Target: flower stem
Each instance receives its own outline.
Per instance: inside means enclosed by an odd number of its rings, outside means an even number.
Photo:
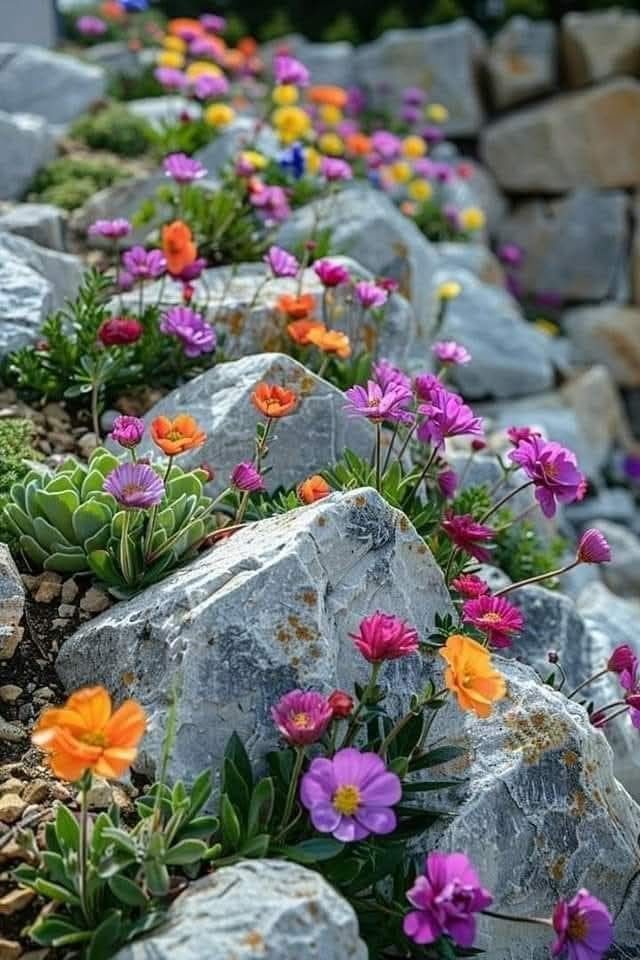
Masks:
[[[382,468],[382,475],[385,476],[389,462],[398,434],[400,425],[400,421],[397,421],[394,427],[391,439],[387,450]]]
[[[528,917],[519,915],[511,915],[503,914],[499,912],[486,909],[482,911],[483,915],[497,919],[511,922],[526,923],[541,925],[548,927],[552,925],[552,921],[545,918]]]
[[[627,712],[629,709],[629,705],[625,705],[622,709],[619,710],[607,717],[604,723],[608,723]]]
[[[545,581],[554,577],[558,577],[579,565],[580,561],[576,560],[565,566],[542,574],[536,575],[518,582],[507,585],[494,593],[494,597],[504,595],[522,587],[536,583]]]
[[[437,447],[434,447],[417,481],[409,495],[408,499],[403,504],[403,508],[407,507],[411,504],[427,475],[428,471],[436,458],[437,452]]]
[[[483,524],[493,515],[506,503],[513,497],[533,484],[533,480],[528,480],[523,484],[509,492],[503,497],[480,518],[479,523]]]
[[[305,755],[305,747],[302,745],[296,747],[296,757],[287,795],[283,817],[281,823],[279,836],[281,836],[286,832],[286,828],[289,822],[294,803],[297,786]]]
[[[608,667],[605,668],[588,677],[570,692],[567,696],[568,699],[572,699],[581,690],[609,672]]]
[[[91,392],[91,414],[93,431],[98,441],[101,439],[99,419],[98,408],[100,381],[99,377],[94,375]]]
[[[91,915],[87,895],[88,853],[88,791],[91,781],[91,776],[88,772],[84,774],[80,786],[80,823],[78,856],[79,864],[78,887],[81,909],[84,917],[88,924],[91,924]]]
[[[396,459],[401,462],[403,456],[417,427],[417,421],[414,421],[411,427],[408,431],[404,441],[397,455]]]
[[[382,661],[372,663],[372,670],[369,680],[356,709],[351,719],[344,739],[341,745],[341,749],[343,749],[351,744],[357,731],[357,722],[362,711],[376,686],[378,675],[382,665]]]
[[[127,585],[131,585],[132,581],[130,565],[130,558],[128,546],[130,515],[129,511],[125,511],[122,523],[122,529],[119,547],[119,559],[121,571],[124,579]]]
[[[376,424],[375,458],[376,491],[380,492],[381,486],[381,433],[382,427],[381,422],[377,421]]]

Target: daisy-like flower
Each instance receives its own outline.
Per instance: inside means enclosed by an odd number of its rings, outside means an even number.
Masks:
[[[203,178],[207,175],[207,170],[200,162],[184,153],[174,153],[167,156],[163,162],[163,167],[166,175],[171,178],[177,183],[182,184],[190,183]]]
[[[583,563],[598,564],[611,561],[611,550],[608,542],[602,533],[597,528],[590,528],[585,531],[580,539],[577,552],[577,560]]]
[[[273,69],[275,80],[277,85],[283,85],[304,86],[308,85],[310,78],[309,72],[302,62],[291,56],[284,54],[279,54],[274,58]]]
[[[118,218],[113,220],[100,219],[91,224],[88,230],[89,236],[99,236],[108,239],[120,239],[128,235],[132,229],[131,223],[127,220],[123,218]]]
[[[283,696],[271,709],[272,718],[279,731],[289,744],[300,746],[311,744],[320,739],[326,730],[333,717],[333,711],[326,697],[316,692],[305,692],[301,690],[293,690]]]
[[[274,277],[281,278],[296,277],[300,266],[296,257],[280,247],[273,245],[270,248],[264,258],[264,260]]]
[[[464,597],[470,599],[474,599],[483,596],[489,592],[489,587],[488,583],[478,576],[470,574],[463,574],[451,581],[453,588]]]
[[[135,246],[122,254],[122,263],[127,273],[137,280],[155,279],[161,276],[167,269],[167,261],[162,251],[155,249],[148,251],[143,246]]]
[[[353,178],[353,172],[349,163],[339,158],[323,156],[320,165],[320,173],[328,182],[337,182],[349,180]]]
[[[387,660],[398,659],[418,651],[419,637],[415,628],[393,615],[377,611],[376,613],[362,620],[359,627],[358,633],[350,635],[359,651],[369,662],[377,663]]]
[[[145,425],[144,420],[133,416],[122,415],[115,418],[110,436],[113,442],[117,442],[120,446],[131,449],[139,444],[145,432]]]
[[[493,668],[490,651],[470,637],[459,634],[450,636],[439,652],[448,664],[444,677],[446,687],[456,695],[460,709],[471,712],[482,718],[490,716],[493,703],[503,698],[506,693],[506,682],[503,676]]]
[[[340,264],[325,259],[316,262],[313,266],[314,271],[324,286],[329,288],[333,288],[348,283],[350,279],[350,275],[347,269]]]
[[[464,402],[460,396],[442,388],[434,393],[429,403],[421,405],[417,410],[427,418],[420,424],[417,433],[419,439],[423,442],[428,442],[439,448],[443,446],[446,439],[450,437],[466,435],[471,436],[482,436],[484,431],[482,418],[475,416],[471,408]]]
[[[141,463],[125,463],[118,466],[106,476],[103,486],[104,491],[112,495],[121,506],[130,509],[149,509],[160,504],[166,491],[162,480],[149,464]]]
[[[388,298],[388,292],[376,284],[368,281],[359,281],[355,286],[355,294],[358,301],[364,309],[368,309],[380,307],[384,305]]]
[[[473,599],[468,600],[463,604],[462,616],[465,623],[470,623],[486,635],[490,644],[496,648],[503,648],[510,647],[512,643],[512,637],[520,631],[524,624],[524,618],[518,609],[502,597],[489,596],[485,594]]]
[[[480,562],[489,562],[492,554],[481,544],[490,542],[495,537],[495,532],[491,527],[478,523],[470,514],[455,515],[449,510],[442,522],[442,528],[454,545],[476,559]]]
[[[230,480],[233,486],[238,490],[245,492],[255,492],[264,490],[265,486],[263,478],[261,474],[251,462],[242,462],[233,469]]]
[[[565,504],[571,503],[580,498],[584,491],[585,478],[578,468],[575,454],[560,444],[552,441],[546,441],[535,435],[519,443],[516,449],[510,452],[509,457],[511,461],[521,467],[535,485],[535,496],[545,516],[549,518],[555,516],[557,503]]]
[[[551,948],[551,956],[556,957],[563,957],[567,960],[601,960],[613,942],[613,919],[608,907],[585,889],[580,889],[573,899],[559,901],[554,910],[552,923],[557,937]]]
[[[344,408],[350,416],[361,416],[378,423],[385,421],[408,423],[413,423],[414,415],[406,409],[411,399],[411,394],[404,386],[393,383],[384,388],[374,381],[369,380],[366,388],[359,384],[345,391],[345,396],[348,402]]]
[[[441,363],[449,365],[463,365],[469,363],[472,359],[470,354],[465,347],[454,341],[438,341],[433,344],[432,351],[436,357]]]
[[[404,389],[410,396],[412,393],[412,387],[411,378],[400,369],[384,358],[373,363],[372,370],[376,382],[384,389],[393,386],[398,386]]]
[[[203,317],[187,307],[172,307],[163,317],[160,323],[160,330],[164,333],[175,337],[182,343],[185,356],[192,358],[214,351],[216,347],[216,331],[204,321]]]

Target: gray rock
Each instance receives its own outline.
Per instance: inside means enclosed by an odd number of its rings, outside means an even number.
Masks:
[[[518,243],[525,252],[524,262],[518,271],[518,276],[528,294],[554,293],[566,301],[581,300],[628,299],[627,265],[629,241],[629,201],[623,191],[603,191],[581,188],[559,200],[532,200],[517,206],[501,224],[498,232],[500,243]],[[566,256],[566,250],[571,250],[571,256]]]
[[[615,8],[610,10],[569,13],[563,18],[561,36],[565,68],[569,84],[576,87],[600,81],[615,75],[640,74],[640,15],[634,11]]]
[[[441,264],[448,269],[454,268],[460,268],[473,274],[484,283],[500,287],[504,287],[505,275],[499,260],[485,244],[481,243],[455,242],[451,241],[433,244],[441,258]]]
[[[23,629],[21,623],[24,612],[25,598],[25,589],[19,573],[8,548],[6,544],[0,542],[0,662],[11,659],[23,635]]]
[[[310,72],[312,84],[328,84],[349,88],[357,83],[354,60],[354,47],[349,41],[342,41],[320,43],[310,42],[300,34],[292,34],[261,46],[261,50],[264,61],[270,63],[277,50],[285,46],[290,53],[302,61]]]
[[[11,10],[11,16],[6,18],[3,24],[2,35],[3,41],[22,44],[27,43],[50,48],[56,45],[58,41],[58,25],[55,7],[47,0],[21,0],[20,4],[15,4]]]
[[[64,211],[60,208],[50,204],[40,203],[24,203],[16,206],[0,215],[0,232],[9,232],[26,238],[44,247],[59,251],[65,251],[65,239],[66,217]]]
[[[0,110],[0,199],[7,200],[20,198],[28,187],[39,168],[54,158],[56,153],[54,136],[47,124],[42,118],[31,114],[18,113],[10,114]]]
[[[116,960],[201,960],[204,944],[215,945],[216,956],[229,958],[242,956],[246,960],[302,960],[366,960],[369,952],[359,936],[357,919],[352,907],[318,873],[288,862],[269,860],[251,860],[220,869],[191,885],[172,905],[165,923],[148,937],[122,949],[116,956]]]
[[[43,277],[51,285],[51,309],[56,310],[62,307],[67,299],[74,298],[81,283],[84,272],[82,260],[77,256],[42,247],[24,237],[6,233],[0,233],[0,255],[17,257]]]
[[[16,256],[5,255],[0,258],[0,355],[4,355],[36,339],[42,323],[46,316],[53,308],[53,295],[50,283]]]
[[[147,121],[154,128],[161,129],[164,124],[172,124],[177,123],[182,115],[186,114],[195,120],[201,116],[201,109],[199,104],[180,96],[160,96],[128,101],[126,107],[131,112]]]
[[[142,63],[138,52],[131,50],[125,42],[115,41],[95,44],[87,48],[84,52],[85,59],[90,63],[101,67],[114,73],[127,76],[136,76],[142,72]]]
[[[634,498],[630,491],[622,487],[613,487],[600,490],[596,496],[589,496],[582,501],[566,506],[565,510],[567,518],[573,525],[581,531],[593,525],[598,518],[603,518],[628,527],[633,523],[637,510]]]
[[[487,126],[482,132],[480,140],[481,156],[494,174],[502,188],[515,193],[562,193],[577,186],[612,187],[629,187],[640,183],[640,130],[634,121],[640,107],[640,83],[624,78],[585,91],[556,97],[540,105],[513,113]]]
[[[224,167],[235,160],[240,150],[251,147],[269,157],[275,157],[282,151],[275,133],[272,128],[265,124],[261,124],[254,116],[238,116],[208,144],[196,153],[196,157],[206,168],[211,177],[216,177]]]
[[[475,160],[463,156],[458,158],[451,158],[450,162],[463,162],[469,165],[473,171],[472,175],[467,179],[458,176],[439,187],[438,194],[443,203],[449,203],[460,209],[472,206],[480,207],[486,215],[486,233],[493,235],[508,211],[508,204],[491,171]],[[443,143],[434,148],[432,155],[434,159],[439,159],[438,155],[447,144]]]
[[[470,19],[462,18],[451,23],[421,30],[389,30],[372,43],[357,48],[354,55],[357,81],[368,90],[375,105],[397,107],[402,89],[411,86],[422,87],[427,91],[432,102],[439,102],[447,107],[450,116],[445,128],[453,136],[470,136],[477,133],[483,121],[483,111],[477,84],[477,71],[485,50],[484,35]]]
[[[202,768],[220,762],[224,744],[234,729],[242,737],[252,758],[261,760],[278,739],[269,712],[274,699],[296,686],[328,691],[365,680],[366,664],[349,639],[363,617],[378,609],[392,612],[414,624],[424,638],[431,630],[435,615],[453,610],[441,571],[409,522],[371,489],[333,495],[310,506],[249,526],[132,600],[116,605],[75,633],[63,647],[56,666],[66,687],[73,690],[87,681],[104,683],[118,699],[131,695],[143,705],[150,719],[139,764],[149,770],[157,761],[167,718],[168,694],[176,683],[181,690],[177,706],[177,737],[171,760],[171,775],[191,780]],[[416,686],[424,668],[418,656],[390,662],[383,675],[397,707]]]
[[[466,777],[459,805],[448,803],[447,810],[456,809],[447,826],[434,828],[426,839],[445,850],[463,850],[478,867],[484,885],[495,894],[495,909],[506,913],[541,917],[549,916],[559,897],[571,897],[584,886],[608,905],[616,919],[616,957],[636,956],[640,941],[637,917],[640,904],[640,888],[636,879],[640,809],[614,777],[611,751],[603,734],[589,725],[584,709],[542,684],[528,666],[496,658],[496,664],[507,679],[508,696],[495,707],[490,717],[482,721],[451,706],[438,714],[432,732],[433,741],[457,739],[471,754],[466,769],[455,768]],[[546,960],[549,955],[550,931],[528,924],[508,923],[482,918],[475,944],[495,960]]]
[[[11,113],[20,112],[34,113],[45,118],[52,123],[63,124],[73,119],[105,93],[105,74],[101,68],[84,63],[72,57],[45,50],[36,46],[6,43],[0,43],[0,109]]]
[[[605,584],[616,594],[636,598],[640,597],[640,539],[627,527],[608,520],[597,518],[594,524],[605,536],[611,547],[612,560],[602,567],[602,574]]]
[[[487,59],[487,68],[494,107],[502,109],[551,91],[555,88],[557,69],[557,42],[555,25],[549,21],[534,21],[524,16],[513,16],[494,37]]]
[[[625,387],[640,387],[640,308],[624,306],[616,303],[602,303],[597,305],[581,307],[564,312],[562,318],[563,327],[571,340],[574,360],[579,364],[586,365],[600,363],[607,367],[616,383]]]
[[[70,226],[73,231],[82,235],[83,240],[92,246],[105,247],[105,241],[99,237],[88,237],[87,232],[91,224],[100,219],[109,219],[124,218],[130,220],[146,200],[155,197],[158,187],[166,182],[166,178],[161,171],[150,175],[143,175],[130,178],[98,192],[71,215]],[[137,228],[120,242],[121,247],[128,247],[133,243],[143,243],[156,221]]]

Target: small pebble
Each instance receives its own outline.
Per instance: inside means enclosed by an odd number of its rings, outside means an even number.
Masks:
[[[79,592],[79,588],[77,583],[74,578],[69,578],[62,584],[61,599],[64,604],[72,604],[76,599]]]
[[[22,688],[14,684],[6,684],[0,687],[0,699],[5,702],[10,703],[14,702],[19,698],[23,691]]]
[[[78,442],[77,446],[81,455],[87,459],[89,458],[95,449],[99,446],[100,442],[99,438],[92,432],[84,434]]]
[[[26,733],[22,727],[14,723],[9,723],[0,717],[0,741],[16,743],[26,739]]]
[[[33,696],[34,698],[47,701],[52,699],[55,697],[55,693],[49,686],[45,686],[39,688],[34,691]]]
[[[73,617],[76,611],[76,607],[74,605],[67,603],[62,603],[58,608],[58,616],[61,618],[69,619]]]
[[[21,816],[27,805],[25,801],[17,794],[10,793],[0,797],[0,822],[10,824],[15,823]]]
[[[105,610],[111,606],[111,599],[105,592],[95,587],[90,587],[80,602],[80,606],[82,610],[88,613],[96,614]]]
[[[0,784],[0,796],[3,796],[7,794],[15,794],[19,796],[23,793],[23,789],[25,785],[24,782],[14,777],[9,778]]]
[[[0,960],[17,960],[23,953],[21,945],[17,941],[0,938]]]
[[[37,779],[25,786],[22,792],[22,796],[26,803],[31,804],[40,804],[47,800],[50,791],[49,785],[45,780]]]
[[[0,898],[0,915],[9,916],[25,908],[35,898],[35,891],[25,888],[18,888],[11,890]]]
[[[42,603],[46,604],[51,602],[59,597],[61,590],[61,584],[60,580],[47,579],[42,581],[38,587],[34,598],[37,603]]]

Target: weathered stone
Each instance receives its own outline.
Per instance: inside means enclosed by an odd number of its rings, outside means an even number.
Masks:
[[[135,76],[142,72],[142,65],[139,52],[130,49],[126,42],[115,41],[95,44],[87,48],[84,52],[84,58],[89,62],[119,75]]]
[[[11,17],[7,17],[3,27],[2,35],[3,41],[19,44],[29,43],[48,48],[55,46],[58,40],[58,27],[56,9],[48,0],[21,0],[20,4],[15,4],[11,11]]]
[[[493,235],[507,213],[508,205],[491,171],[476,160],[465,156],[451,158],[448,162],[464,163],[473,171],[468,178],[458,176],[439,186],[438,195],[444,203],[449,203],[458,209],[477,206],[484,212],[486,219],[486,233]],[[439,144],[432,151],[433,159],[438,159],[446,144]]]
[[[7,232],[21,236],[41,246],[59,251],[65,251],[65,215],[62,209],[51,204],[25,203],[16,206],[0,215],[0,232]]]
[[[29,186],[38,169],[54,158],[56,152],[54,136],[47,124],[41,117],[25,113],[8,113],[0,109],[0,200],[19,199]]]
[[[637,515],[637,507],[632,493],[627,489],[620,487],[604,488],[594,496],[588,496],[584,500],[565,506],[567,519],[581,531],[593,525],[597,519],[602,518],[630,527]]]
[[[348,689],[366,676],[365,664],[348,638],[363,617],[380,608],[407,619],[426,637],[437,614],[452,610],[440,568],[405,516],[390,508],[372,489],[333,495],[305,508],[249,526],[130,601],[118,604],[67,639],[56,666],[66,688],[75,689],[87,682],[104,683],[117,699],[132,695],[148,712],[149,724],[139,761],[142,768],[154,769],[166,726],[170,690],[177,684],[181,691],[177,704],[177,737],[171,760],[171,776],[192,778],[203,768],[220,762],[224,745],[233,730],[243,738],[252,757],[261,760],[278,739],[268,710],[277,697],[291,688]],[[423,666],[418,656],[391,662],[383,675],[396,703],[418,684]]]
[[[0,233],[0,257],[5,260],[17,257],[49,283],[51,290],[52,310],[62,309],[68,299],[74,299],[76,295],[84,274],[84,266],[82,260],[77,256],[40,246],[25,237],[7,233]]]
[[[640,183],[640,129],[634,120],[640,108],[640,84],[630,79],[621,79],[581,92],[560,96],[541,105],[514,113],[487,126],[481,134],[481,155],[504,189],[518,193],[543,192],[564,192],[577,186],[628,187]]]
[[[353,45],[347,41],[339,41],[322,43],[310,42],[300,34],[289,34],[261,45],[261,57],[269,65],[278,51],[284,48],[303,62],[309,71],[312,84],[335,85],[347,88],[357,85],[355,70]]]
[[[570,85],[576,87],[600,81],[615,75],[637,75],[640,71],[640,16],[637,12],[615,8],[609,10],[571,13],[564,16],[562,23],[561,36],[565,70]]]
[[[0,109],[10,112],[30,112],[46,118],[50,123],[65,123],[73,119],[105,93],[105,74],[101,68],[84,63],[73,57],[48,51],[36,46],[6,43],[0,43]]]
[[[251,860],[226,867],[196,882],[172,905],[165,923],[148,937],[122,949],[116,956],[116,960],[200,960],[204,943],[215,944],[216,956],[232,958],[290,960],[366,960],[369,952],[359,936],[357,919],[352,907],[318,873],[291,863],[273,860]]]
[[[232,122],[204,147],[196,153],[196,157],[206,168],[210,177],[215,178],[222,170],[226,166],[235,160],[241,150],[250,146],[269,157],[276,157],[281,151],[281,147],[273,129],[256,118],[249,116],[237,116]]]
[[[614,303],[604,303],[598,305],[572,309],[564,313],[562,318],[563,326],[571,339],[575,361],[580,364],[602,363],[610,372],[614,380],[623,387],[640,387],[640,308],[627,307]]]
[[[520,245],[524,252],[524,261],[517,273],[525,293],[534,294],[553,293],[565,301],[579,300],[628,300],[628,199],[622,191],[602,191],[581,187],[562,199],[528,201],[517,206],[501,224],[498,233],[500,243]]]
[[[498,259],[489,248],[482,243],[452,242],[443,242],[435,244],[437,250],[441,257],[442,266],[448,268],[460,268],[473,274],[481,281],[486,284],[503,287],[505,279],[503,268]]]
[[[640,891],[633,879],[637,869],[637,839],[640,828],[640,809],[613,776],[611,752],[603,734],[589,725],[584,709],[543,684],[528,666],[496,658],[496,664],[507,680],[508,693],[485,721],[458,710],[453,704],[438,714],[432,732],[433,740],[454,738],[469,750],[470,760],[465,770],[455,767],[465,778],[459,805],[447,801],[445,809],[456,811],[443,827],[435,826],[426,839],[445,850],[464,850],[480,871],[482,882],[495,895],[495,909],[504,913],[540,917],[549,916],[559,897],[571,897],[583,886],[606,903],[616,918],[616,941],[620,957],[636,955],[640,937],[637,921]],[[483,918],[475,944],[495,960],[547,960],[549,953],[550,932],[529,924],[505,923]]]
[[[155,197],[158,188],[167,181],[163,173],[159,172],[151,175],[143,175],[130,178],[98,192],[70,216],[70,226],[75,232],[82,235],[83,240],[92,246],[105,247],[106,241],[99,237],[88,237],[87,232],[91,224],[100,219],[124,218],[130,221],[146,200]],[[128,247],[133,243],[143,243],[156,222],[153,221],[137,228],[119,242],[119,247]],[[114,241],[107,241],[112,247]]]
[[[188,116],[193,119],[199,118],[201,114],[201,108],[198,103],[180,96],[160,96],[128,101],[126,107],[132,113],[145,120],[153,127],[159,130],[166,124],[173,124],[178,123],[183,115]]]
[[[429,94],[430,101],[445,104],[450,114],[445,129],[454,136],[470,136],[478,132],[483,120],[483,112],[477,84],[477,72],[486,47],[483,33],[470,19],[462,18],[446,25],[420,30],[389,30],[372,43],[359,47],[354,54],[357,81],[369,91],[375,105],[397,107],[402,89],[411,86],[421,87]]]
[[[494,38],[486,60],[493,102],[496,108],[502,109],[551,91],[555,88],[557,68],[557,42],[555,25],[549,21],[534,21],[525,16],[513,16]]]
[[[640,539],[630,530],[625,526],[603,519],[596,519],[595,525],[603,533],[610,545],[612,556],[611,561],[603,566],[602,575],[606,585],[615,593],[623,596],[636,597],[640,596]]]
[[[25,801],[17,794],[8,793],[0,797],[0,822],[6,824],[11,824],[18,820],[24,811],[27,805]]]
[[[0,354],[4,354],[34,340],[46,315],[53,309],[52,288],[48,281],[29,267],[19,257],[4,257],[0,258]]]

